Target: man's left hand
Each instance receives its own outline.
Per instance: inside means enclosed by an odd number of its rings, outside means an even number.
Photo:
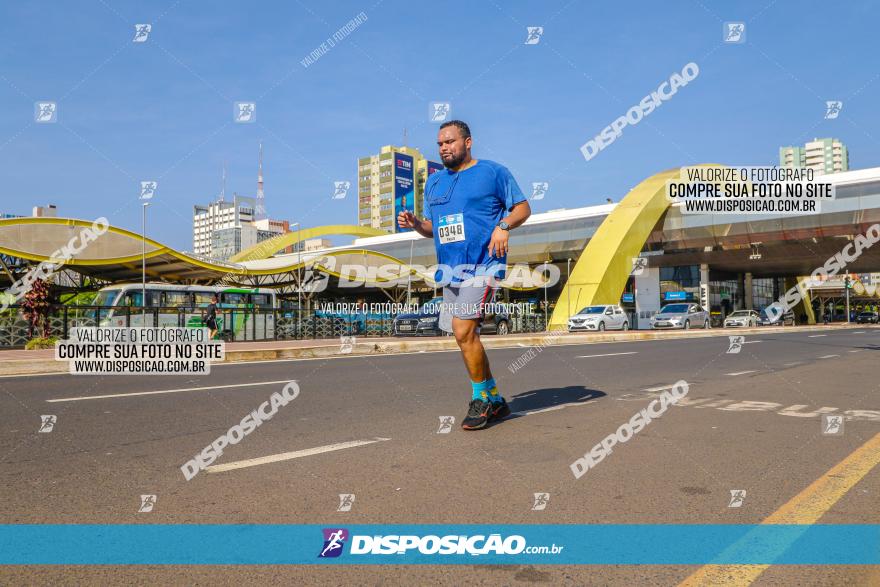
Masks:
[[[509,249],[508,241],[509,237],[509,232],[496,226],[493,231],[488,249],[490,256],[499,257],[506,255]]]

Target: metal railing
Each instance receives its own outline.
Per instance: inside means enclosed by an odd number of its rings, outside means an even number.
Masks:
[[[218,337],[230,342],[337,338],[343,336],[384,337],[393,336],[394,314],[334,314],[313,310],[265,308],[217,308]],[[137,307],[77,306],[58,304],[50,307],[47,323],[47,335],[68,338],[72,328],[123,327],[204,327],[201,317],[204,307],[150,307],[145,310]],[[22,347],[32,338],[43,335],[42,323],[33,330],[23,314],[21,306],[14,305],[0,313],[0,348]],[[545,330],[544,314],[510,315],[507,319],[509,333],[541,332]]]

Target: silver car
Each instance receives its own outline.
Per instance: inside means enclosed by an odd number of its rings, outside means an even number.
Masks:
[[[656,314],[650,319],[651,329],[688,329],[696,327],[707,329],[709,328],[709,313],[698,304],[694,303],[673,303],[663,307],[660,312]]]
[[[585,330],[592,331],[621,330],[625,331],[629,329],[629,324],[627,315],[619,305],[595,305],[583,308],[579,313],[571,317],[568,322],[568,331]]]
[[[753,310],[737,310],[727,316],[724,321],[724,327],[755,327],[758,325],[760,318],[758,312]]]

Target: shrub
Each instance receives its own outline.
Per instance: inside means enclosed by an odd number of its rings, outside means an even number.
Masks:
[[[57,340],[58,342],[58,337],[54,336],[49,337],[42,337],[34,338],[28,341],[25,347],[26,350],[47,349],[53,349]]]

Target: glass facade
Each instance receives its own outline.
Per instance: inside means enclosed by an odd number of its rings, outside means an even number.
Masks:
[[[710,281],[709,290],[709,299],[710,311],[713,321],[722,320],[734,310],[745,308],[741,282],[737,279],[723,279],[725,280]]]
[[[779,298],[781,287],[780,289],[779,279],[769,278],[755,278],[752,282],[753,310],[761,311]]]
[[[699,265],[686,265],[688,266],[660,267],[660,289],[661,303],[676,301],[699,301],[700,269]]]

